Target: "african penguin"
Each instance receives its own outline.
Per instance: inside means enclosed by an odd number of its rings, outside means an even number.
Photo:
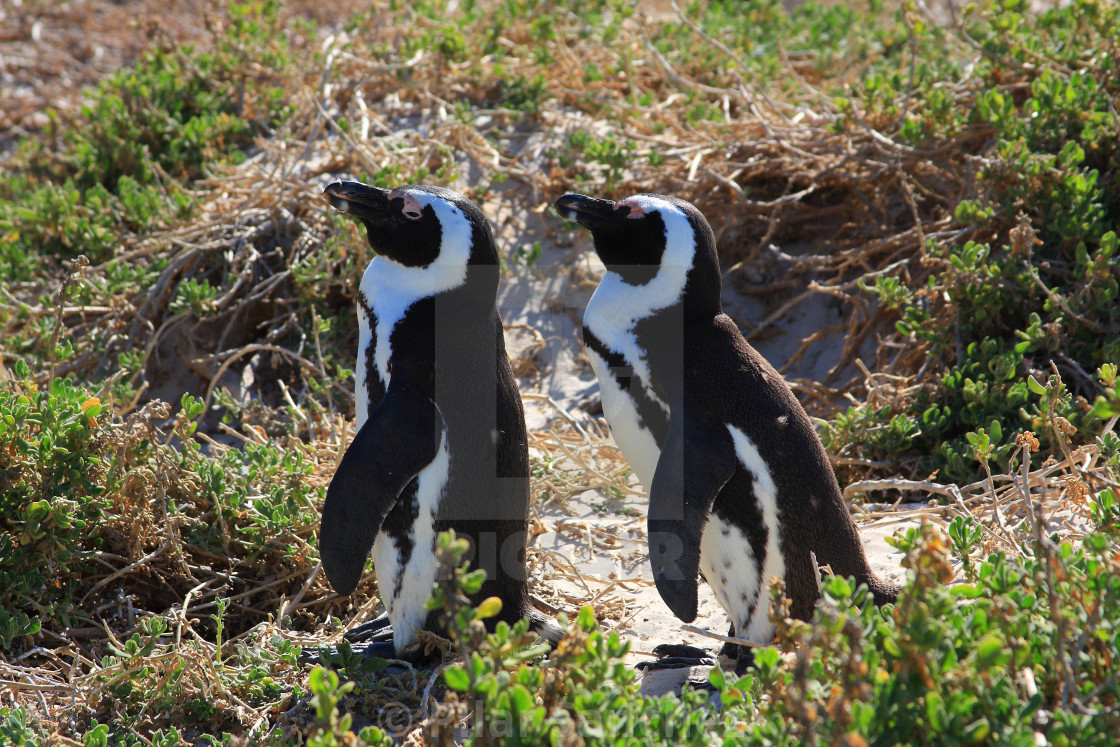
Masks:
[[[502,599],[502,612],[490,623],[530,618],[534,629],[553,644],[559,640],[560,627],[530,606],[525,559],[529,513],[529,474],[526,430],[522,406],[505,348],[502,323],[494,304],[500,265],[490,226],[479,208],[461,195],[439,187],[410,185],[387,190],[355,182],[334,182],[323,195],[337,209],[363,222],[369,244],[378,253],[365,270],[358,294],[359,340],[355,387],[357,434],[347,449],[328,488],[321,521],[320,548],[323,568],[334,589],[342,595],[353,592],[372,547],[373,563],[386,615],[363,627],[363,633],[383,646],[375,652],[400,658],[412,654],[417,630],[438,630],[437,615],[424,610],[437,575],[435,536],[449,528],[472,542],[472,568],[485,568],[488,576],[474,602],[493,596]]]
[[[555,202],[556,212],[590,231],[595,249],[608,270],[587,305],[583,323],[584,346],[600,384],[604,414],[618,446],[649,495],[648,526],[650,558],[658,591],[673,613],[686,623],[697,615],[697,575],[702,573],[731,619],[732,635],[759,643],[770,643],[775,632],[769,619],[771,578],[783,579],[794,617],[808,620],[819,594],[812,552],[818,564],[868,585],[877,604],[894,602],[898,591],[871,571],[822,444],[804,410],[778,372],[746,342],[721,305],[721,281],[713,233],[706,219],[692,204],[670,197],[643,193],[617,202],[568,193]],[[734,654],[740,671],[751,663],[746,646]]]

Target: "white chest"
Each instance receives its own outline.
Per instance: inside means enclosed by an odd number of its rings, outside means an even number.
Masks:
[[[358,305],[359,341],[355,372],[355,409],[356,429],[360,429],[367,419],[369,398],[368,387],[370,375],[377,376],[383,388],[387,389],[390,381],[391,339],[392,332],[410,307],[422,297],[408,288],[392,284],[391,276],[400,272],[393,268],[400,267],[378,256],[370,262],[363,277],[359,290],[366,303]],[[368,370],[371,345],[373,349],[373,371]],[[372,317],[365,312],[367,307],[372,313]]]
[[[641,346],[634,330],[636,321],[625,297],[632,290],[616,273],[607,272],[592,297],[584,314],[584,324],[610,351],[620,354],[629,370],[624,373],[630,377],[630,391],[635,392],[652,379],[645,349]],[[586,353],[599,382],[604,413],[613,437],[647,493],[651,486],[660,451],[649,425],[644,422],[630,393],[623,390],[606,360],[589,347]],[[647,395],[669,416],[669,406],[647,388]]]
[[[607,362],[592,350],[588,349],[587,354],[600,385],[604,413],[614,439],[643,487],[649,492],[660,454],[660,450],[650,429],[641,419],[634,401],[621,387],[609,368]]]
[[[637,320],[655,311],[651,309],[637,309],[642,315],[633,314],[636,310],[630,303],[629,296],[633,295],[634,288],[626,284],[616,273],[607,272],[589,301],[584,316],[584,323],[607,348],[622,355],[637,377],[644,381],[650,381],[650,373],[645,350],[640,346],[635,330]],[[597,370],[597,376],[602,379]]]
[[[368,375],[375,372],[385,389],[390,384],[390,362],[393,356],[392,333],[411,307],[419,301],[460,286],[465,282],[471,246],[470,225],[464,220],[452,220],[451,216],[460,216],[459,210],[437,202],[437,212],[449,213],[440,220],[446,232],[439,256],[432,264],[422,267],[409,267],[380,256],[375,257],[366,268],[359,289],[372,315],[370,319],[359,306],[359,347],[355,378],[357,428],[365,422],[369,394],[365,392]],[[373,372],[366,371],[371,345],[373,348]]]
[[[370,319],[363,308],[359,307],[359,344],[355,372],[355,407],[356,429],[360,429],[367,418],[369,397],[368,386],[370,375],[378,377],[384,390],[388,388],[391,376],[390,361],[392,357],[391,338],[393,330],[404,316],[408,309],[418,298],[407,298],[405,294],[370,283],[372,293],[366,293],[367,284],[363,279],[362,291],[373,314]],[[369,352],[373,346],[373,371],[366,370],[370,361]]]
[[[372,341],[375,346],[373,360],[375,369],[386,387],[389,382],[389,362],[392,355],[391,336],[393,330],[413,304],[428,295],[428,288],[416,287],[415,283],[400,282],[408,277],[407,269],[382,257],[375,257],[368,266],[362,278],[361,291],[373,313],[373,319],[364,320],[364,314],[360,315],[360,335],[365,335],[358,355],[363,356],[368,349],[371,339],[369,326],[374,333]],[[364,369],[364,360],[361,356],[359,362]],[[415,273],[416,277],[424,277],[419,273]]]

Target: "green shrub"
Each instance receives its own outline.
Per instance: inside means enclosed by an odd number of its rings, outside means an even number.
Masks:
[[[38,747],[45,742],[40,741],[40,735],[36,730],[32,730],[27,724],[28,720],[26,708],[18,707],[13,708],[5,707],[0,707],[0,738],[3,738],[3,743],[15,747]]]
[[[177,472],[172,494],[176,511],[181,514],[182,528],[185,539],[196,546],[235,557],[238,562],[254,563],[264,556],[278,556],[291,563],[301,564],[308,561],[305,549],[285,539],[292,534],[311,536],[318,523],[318,514],[311,508],[322,499],[321,490],[311,487],[305,479],[313,467],[305,458],[298,441],[285,451],[272,444],[245,443],[241,448],[203,454],[199,441],[191,440],[171,455]]]
[[[172,51],[158,48],[145,52],[135,65],[115,72],[89,94],[90,103],[65,121],[52,112],[51,119],[57,146],[51,151],[39,143],[25,143],[16,161],[22,172],[0,178],[0,275],[26,280],[38,256],[84,254],[97,264],[110,258],[121,243],[122,234],[145,233],[157,222],[189,216],[192,202],[182,186],[203,176],[211,166],[240,162],[256,136],[278,124],[289,111],[279,86],[279,68],[291,63],[286,34],[280,30],[279,2],[232,4],[227,8],[228,26],[211,51],[199,52],[189,45]],[[261,74],[247,75],[250,60]]]
[[[1120,726],[1120,663],[1114,655],[1120,642],[1120,560],[1113,538],[1117,525],[1113,517],[1105,531],[1088,535],[1079,547],[1042,536],[1020,556],[999,552],[973,562],[982,545],[982,529],[969,518],[954,520],[949,537],[929,527],[910,529],[895,542],[907,555],[908,581],[896,605],[879,610],[866,589],[838,576],[825,580],[815,618],[808,624],[777,616],[780,648],[758,647],[753,671],[737,679],[715,668],[710,678],[721,705],[717,707],[705,692],[687,689],[680,696],[650,697],[640,694],[634,673],[620,661],[629,646],[614,633],[600,632],[590,608],[584,608],[553,652],[540,644],[524,622],[487,634],[482,621],[500,609],[495,598],[471,609],[463,595],[477,590],[483,575],[458,569],[439,585],[430,608],[446,610],[451,637],[464,662],[444,670],[445,702],[429,727],[429,738],[445,745],[462,715],[474,714],[469,744],[505,745],[582,743],[590,745],[649,744],[795,745],[800,744],[1034,744],[1038,734],[1053,744],[1111,745]],[[467,549],[447,536],[440,538],[441,557],[452,563]],[[964,583],[952,587],[951,553],[964,561]]]
[[[796,737],[833,741],[850,732],[864,736],[869,744],[921,743],[933,739],[938,743],[1032,744],[1036,732],[1055,744],[1111,744],[1120,722],[1115,706],[1120,696],[1114,652],[1120,636],[1112,621],[1120,610],[1120,583],[1114,544],[1105,534],[1090,534],[1079,548],[1067,542],[1055,547],[1046,537],[1021,558],[997,552],[976,565],[965,564],[966,584],[945,586],[953,574],[944,535],[928,530],[910,530],[898,543],[908,554],[911,571],[899,601],[884,619],[866,601],[866,594],[840,579],[830,579],[823,588],[824,599],[812,626],[795,624],[785,631],[799,647],[795,665],[776,677],[772,691],[778,715],[797,726],[778,731],[779,720],[761,732],[776,743]],[[965,520],[953,539],[953,550],[965,557],[981,547],[979,528]]]
[[[97,398],[70,379],[54,378],[48,390],[38,387],[30,368],[21,359],[12,367],[13,380],[0,383],[0,645],[7,650],[19,638],[36,634],[44,625],[56,629],[91,617],[82,601],[103,586],[88,580],[92,557],[106,551],[133,556],[151,552],[159,541],[170,547],[185,541],[203,552],[220,553],[233,565],[302,568],[314,561],[314,547],[292,537],[312,535],[317,516],[315,504],[322,500],[322,490],[306,483],[311,467],[298,441],[284,449],[272,442],[203,454],[201,442],[193,437],[204,406],[187,394],[172,427],[178,449],[156,440],[153,419],[168,417],[168,407],[157,401],[124,423]],[[69,349],[65,339],[58,349]]]
[[[830,448],[874,459],[904,459],[916,473],[940,472],[949,480],[967,482],[978,476],[965,435],[996,421],[1007,436],[996,457],[1005,461],[1013,437],[1027,430],[1037,433],[1046,452],[1059,452],[1048,413],[1028,393],[1027,376],[1046,379],[1057,363],[1068,386],[1053,403],[1053,415],[1068,422],[1081,440],[1098,436],[1102,423],[1084,404],[1098,385],[1083,373],[1120,360],[1120,255],[1115,227],[1120,221],[1120,122],[1110,107],[1119,91],[1113,58],[1103,54],[1120,19],[1116,4],[1077,2],[1036,15],[1021,2],[997,2],[967,18],[967,33],[984,48],[973,76],[948,101],[941,81],[958,78],[970,58],[946,56],[934,46],[944,42],[944,29],[911,27],[912,45],[894,49],[873,64],[842,105],[836,128],[859,133],[867,121],[888,132],[898,125],[900,139],[929,153],[946,146],[978,159],[969,197],[951,208],[963,238],[924,246],[922,259],[933,271],[914,275],[910,285],[884,278],[862,288],[895,314],[899,334],[929,351],[931,368],[915,394],[884,407],[853,406],[825,434]],[[885,437],[900,416],[915,425],[905,439]],[[1015,96],[1003,91],[1014,82]]]
[[[37,632],[41,615],[64,626],[74,620],[74,596],[86,555],[99,549],[97,527],[111,505],[108,494],[119,482],[112,472],[112,447],[108,433],[98,425],[102,404],[68,379],[54,379],[49,389],[38,389],[30,378],[30,371],[21,360],[13,367],[14,381],[0,387],[0,627],[0,642],[9,649],[12,637]]]

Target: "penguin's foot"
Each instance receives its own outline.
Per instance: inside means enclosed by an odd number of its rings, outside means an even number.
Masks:
[[[385,670],[386,674],[396,674],[406,671],[408,666],[419,668],[426,667],[438,661],[441,657],[441,652],[437,649],[428,656],[420,651],[412,651],[402,654],[397,652],[390,636],[388,641],[372,641],[352,644],[344,639],[338,646],[320,646],[303,648],[300,655],[300,662],[306,664],[321,664],[355,673],[364,673],[371,674]]]
[[[692,646],[680,644],[660,644],[653,649],[653,653],[660,658],[670,657],[693,658],[706,659],[710,661],[711,657],[710,653],[704,649]]]
[[[681,644],[660,644],[654,648],[653,653],[659,658],[652,660],[639,662],[635,667],[640,670],[647,671],[667,669],[688,668],[698,666],[713,666],[717,663],[706,650]]]
[[[300,663],[311,664],[322,664],[346,668],[365,660],[380,659],[385,660],[400,659],[391,640],[387,641],[374,641],[352,644],[345,639],[337,645],[311,646],[303,648],[300,655]]]
[[[718,655],[720,659],[727,659],[734,663],[734,672],[737,677],[745,676],[746,672],[754,667],[754,652],[756,645],[744,640],[738,642],[725,641]],[[726,636],[730,638],[736,638],[735,626],[731,625]]]
[[[735,665],[734,672],[737,677],[742,677],[749,671],[755,669],[755,660],[754,655],[755,647],[743,644],[739,644],[735,659]]]
[[[742,677],[755,666],[754,653],[756,646],[745,642],[741,643],[726,642],[719,652],[719,658],[729,661],[734,664],[734,672],[737,677]]]
[[[393,633],[387,612],[360,625],[354,627],[344,633],[344,638],[351,643],[392,641]]]
[[[300,662],[311,664],[340,659],[348,660],[352,657],[393,659],[398,658],[393,646],[393,631],[387,614],[383,614],[375,618],[348,630],[343,634],[344,642],[337,646],[320,646],[304,647],[300,655]],[[370,644],[383,644],[375,646]]]
[[[739,659],[740,645],[727,640],[722,647],[718,656],[722,658],[726,658],[736,662]],[[735,625],[731,624],[728,629],[727,638],[736,638]]]

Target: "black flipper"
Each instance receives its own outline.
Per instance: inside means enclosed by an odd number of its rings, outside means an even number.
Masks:
[[[405,486],[435,458],[443,430],[442,417],[432,400],[407,383],[407,376],[395,376],[392,380],[384,398],[360,430],[346,451],[328,488],[320,526],[320,551],[323,567],[332,586],[339,594],[350,594],[358,583],[365,562],[383,523]]]
[[[697,647],[685,644],[659,644],[651,651],[654,655],[660,658],[673,657],[679,658],[712,659],[711,655],[707,650]]]
[[[657,590],[672,612],[687,624],[696,618],[701,537],[714,501],[726,482],[732,477],[737,466],[734,444],[726,427],[709,419],[685,397],[684,406],[674,410],[652,483],[648,516],[648,535],[651,563]]]

